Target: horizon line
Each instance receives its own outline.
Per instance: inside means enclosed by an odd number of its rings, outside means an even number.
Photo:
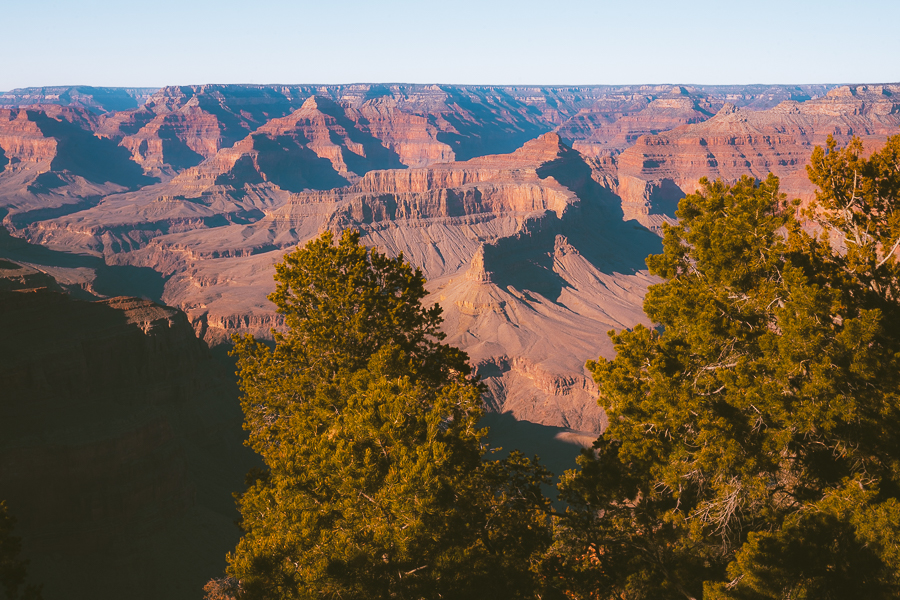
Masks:
[[[492,88],[604,88],[659,87],[672,86],[706,88],[726,87],[783,86],[829,86],[900,85],[900,81],[825,82],[805,83],[768,83],[764,82],[713,84],[676,82],[614,84],[601,83],[579,84],[508,84],[444,83],[436,82],[422,83],[391,81],[375,81],[371,82],[327,83],[233,83],[213,82],[182,84],[150,85],[103,85],[81,84],[62,84],[16,87],[5,90],[0,90],[0,94],[7,94],[20,91],[62,88],[125,89],[160,89],[176,87],[227,86],[254,87],[338,87],[361,86],[434,86]]]

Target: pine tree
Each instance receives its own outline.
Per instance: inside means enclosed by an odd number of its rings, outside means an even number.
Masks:
[[[761,183],[746,177],[732,186],[701,180],[701,190],[681,200],[678,225],[664,229],[664,253],[647,259],[651,272],[667,280],[649,289],[643,308],[656,325],[611,334],[617,357],[589,362],[611,425],[560,486],[573,509],[559,527],[543,569],[564,580],[572,596],[586,598],[894,598],[900,591],[900,325],[895,251],[900,234],[898,204],[900,135],[867,160],[858,141],[839,151],[832,142],[812,155],[809,178],[820,187],[816,205],[805,214],[818,220],[821,234],[814,238],[801,227],[773,175]]]
[[[542,467],[516,453],[502,461],[487,461],[477,422],[481,414],[481,385],[471,376],[465,353],[442,343],[440,307],[424,308],[425,278],[400,258],[391,258],[360,245],[358,233],[345,232],[337,244],[329,232],[287,256],[276,268],[277,289],[270,297],[285,318],[286,331],[275,335],[274,349],[247,336],[235,340],[249,445],[262,456],[266,468],[250,475],[249,488],[239,499],[244,536],[229,559],[229,574],[239,582],[239,598],[532,598],[537,583],[531,562],[549,544],[548,505],[539,488],[549,477]]]

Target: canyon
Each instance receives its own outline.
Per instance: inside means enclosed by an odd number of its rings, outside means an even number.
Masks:
[[[614,352],[606,332],[649,323],[640,306],[645,292],[658,280],[647,272],[644,258],[661,250],[660,228],[674,221],[678,199],[697,189],[699,179],[779,176],[783,192],[806,203],[815,196],[804,171],[812,149],[832,135],[840,145],[857,135],[872,150],[900,131],[900,85],[494,87],[388,84],[331,86],[176,86],[159,89],[39,88],[0,93],[0,286],[4,339],[0,493],[18,511],[37,576],[51,574],[79,536],[108,551],[108,561],[168,568],[133,549],[117,549],[113,528],[122,527],[159,549],[209,525],[195,546],[211,558],[167,587],[134,573],[109,585],[156,590],[131,597],[197,597],[186,588],[212,575],[238,531],[223,526],[251,457],[241,453],[237,392],[223,357],[233,334],[249,333],[266,340],[283,324],[266,297],[274,288],[273,265],[287,253],[326,230],[359,229],[364,244],[404,257],[428,277],[429,302],[441,305],[448,342],[465,350],[487,388],[484,401],[498,446],[553,440],[569,449],[566,460],[592,441],[606,424],[584,361]],[[77,511],[52,496],[60,488],[70,489]],[[87,581],[64,592],[85,598]],[[110,495],[90,498],[89,488],[106,486]],[[51,584],[48,599],[65,593]],[[161,523],[182,522],[182,532]],[[48,499],[29,507],[32,495]]]

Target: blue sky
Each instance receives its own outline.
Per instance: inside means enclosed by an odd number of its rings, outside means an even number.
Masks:
[[[900,1],[896,0],[758,0],[751,2],[688,0],[633,0],[626,2],[575,0],[458,0],[453,2],[324,0],[317,2],[274,0],[155,0],[140,3],[105,0],[0,0],[0,41],[3,45],[0,90],[43,85],[151,86],[210,83],[329,83],[386,82],[482,84],[599,84],[688,83],[700,84],[900,82]]]

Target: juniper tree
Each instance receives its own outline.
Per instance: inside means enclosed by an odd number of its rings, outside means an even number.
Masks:
[[[477,422],[481,414],[481,385],[472,377],[465,353],[442,343],[440,306],[424,307],[425,278],[398,257],[393,259],[359,244],[359,233],[345,232],[337,244],[328,232],[287,256],[276,267],[276,290],[270,297],[285,320],[286,330],[275,334],[274,349],[247,336],[235,339],[248,445],[261,455],[266,467],[248,477],[249,488],[239,499],[244,535],[229,559],[229,574],[239,581],[240,598],[531,598],[537,585],[531,564],[549,542],[548,505],[539,488],[549,475],[535,463],[516,453],[502,461],[487,461]]]
[[[568,473],[560,487],[573,509],[559,527],[543,569],[573,596],[585,598],[893,598],[900,592],[900,315],[897,290],[898,204],[900,135],[867,160],[857,141],[841,151],[832,143],[814,153],[808,174],[820,189],[810,215],[819,221],[820,235],[809,235],[794,217],[795,204],[787,202],[774,175],[761,182],[745,177],[732,186],[701,179],[701,189],[680,201],[678,225],[665,228],[663,253],[646,259],[651,271],[666,281],[649,289],[643,308],[656,325],[611,334],[617,357],[589,362],[610,424],[591,452],[579,457],[580,471]]]

